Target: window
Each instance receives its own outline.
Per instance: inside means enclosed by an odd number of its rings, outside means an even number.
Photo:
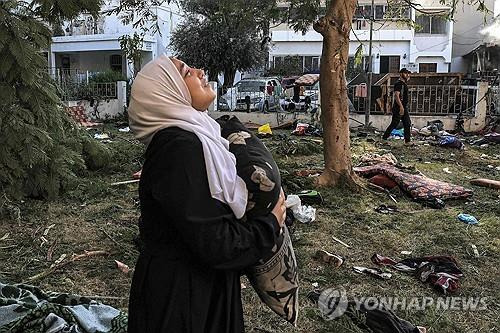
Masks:
[[[111,69],[115,71],[122,72],[122,56],[120,55],[111,55],[110,58],[110,65]]]
[[[399,72],[400,68],[400,56],[380,56],[380,73],[395,73]]]
[[[431,72],[437,72],[437,64],[435,63],[420,63],[419,66],[419,71],[420,73]]]
[[[277,68],[282,66],[283,64],[283,57],[275,56],[274,58],[273,56],[274,64],[274,68]]]
[[[376,5],[375,8],[375,19],[379,20],[384,19],[384,12],[385,14],[384,6],[382,5]]]
[[[420,28],[416,33],[427,34],[447,34],[447,29],[448,23],[445,18],[440,16],[422,15],[417,15],[415,22]]]

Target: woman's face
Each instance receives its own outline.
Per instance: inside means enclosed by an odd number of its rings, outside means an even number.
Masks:
[[[187,65],[182,61],[174,57],[170,58],[176,67],[179,71],[185,82],[191,95],[193,109],[194,108],[199,111],[205,111],[215,98],[216,97],[216,93],[208,83],[207,79],[203,70],[201,69],[192,68]]]

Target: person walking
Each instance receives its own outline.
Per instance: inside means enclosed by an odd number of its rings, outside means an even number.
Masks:
[[[395,83],[394,88],[394,99],[392,109],[392,120],[382,137],[384,140],[388,139],[392,132],[398,125],[401,120],[403,121],[404,129],[404,137],[405,143],[410,143],[411,139],[411,121],[408,106],[408,89],[407,82],[409,81],[411,72],[405,68],[400,70],[400,75],[399,80]]]

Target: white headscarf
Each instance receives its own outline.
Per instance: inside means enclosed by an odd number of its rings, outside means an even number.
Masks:
[[[148,145],[157,131],[169,127],[177,127],[195,134],[202,144],[209,186],[212,197],[229,205],[237,218],[243,217],[247,205],[248,193],[244,182],[236,173],[236,158],[229,150],[229,144],[227,140],[222,138],[219,124],[209,116],[207,112],[199,112],[191,106],[191,95],[180,73],[168,56],[163,54],[146,65],[137,75],[132,86],[130,103],[128,113],[130,127],[137,139],[146,145]]]

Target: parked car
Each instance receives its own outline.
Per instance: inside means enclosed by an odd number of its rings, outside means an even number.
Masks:
[[[243,79],[234,85],[234,92],[236,95],[236,104],[235,111],[258,111],[262,112],[277,111],[281,109],[279,101],[282,93],[282,88],[278,78],[254,78],[250,79]]]

